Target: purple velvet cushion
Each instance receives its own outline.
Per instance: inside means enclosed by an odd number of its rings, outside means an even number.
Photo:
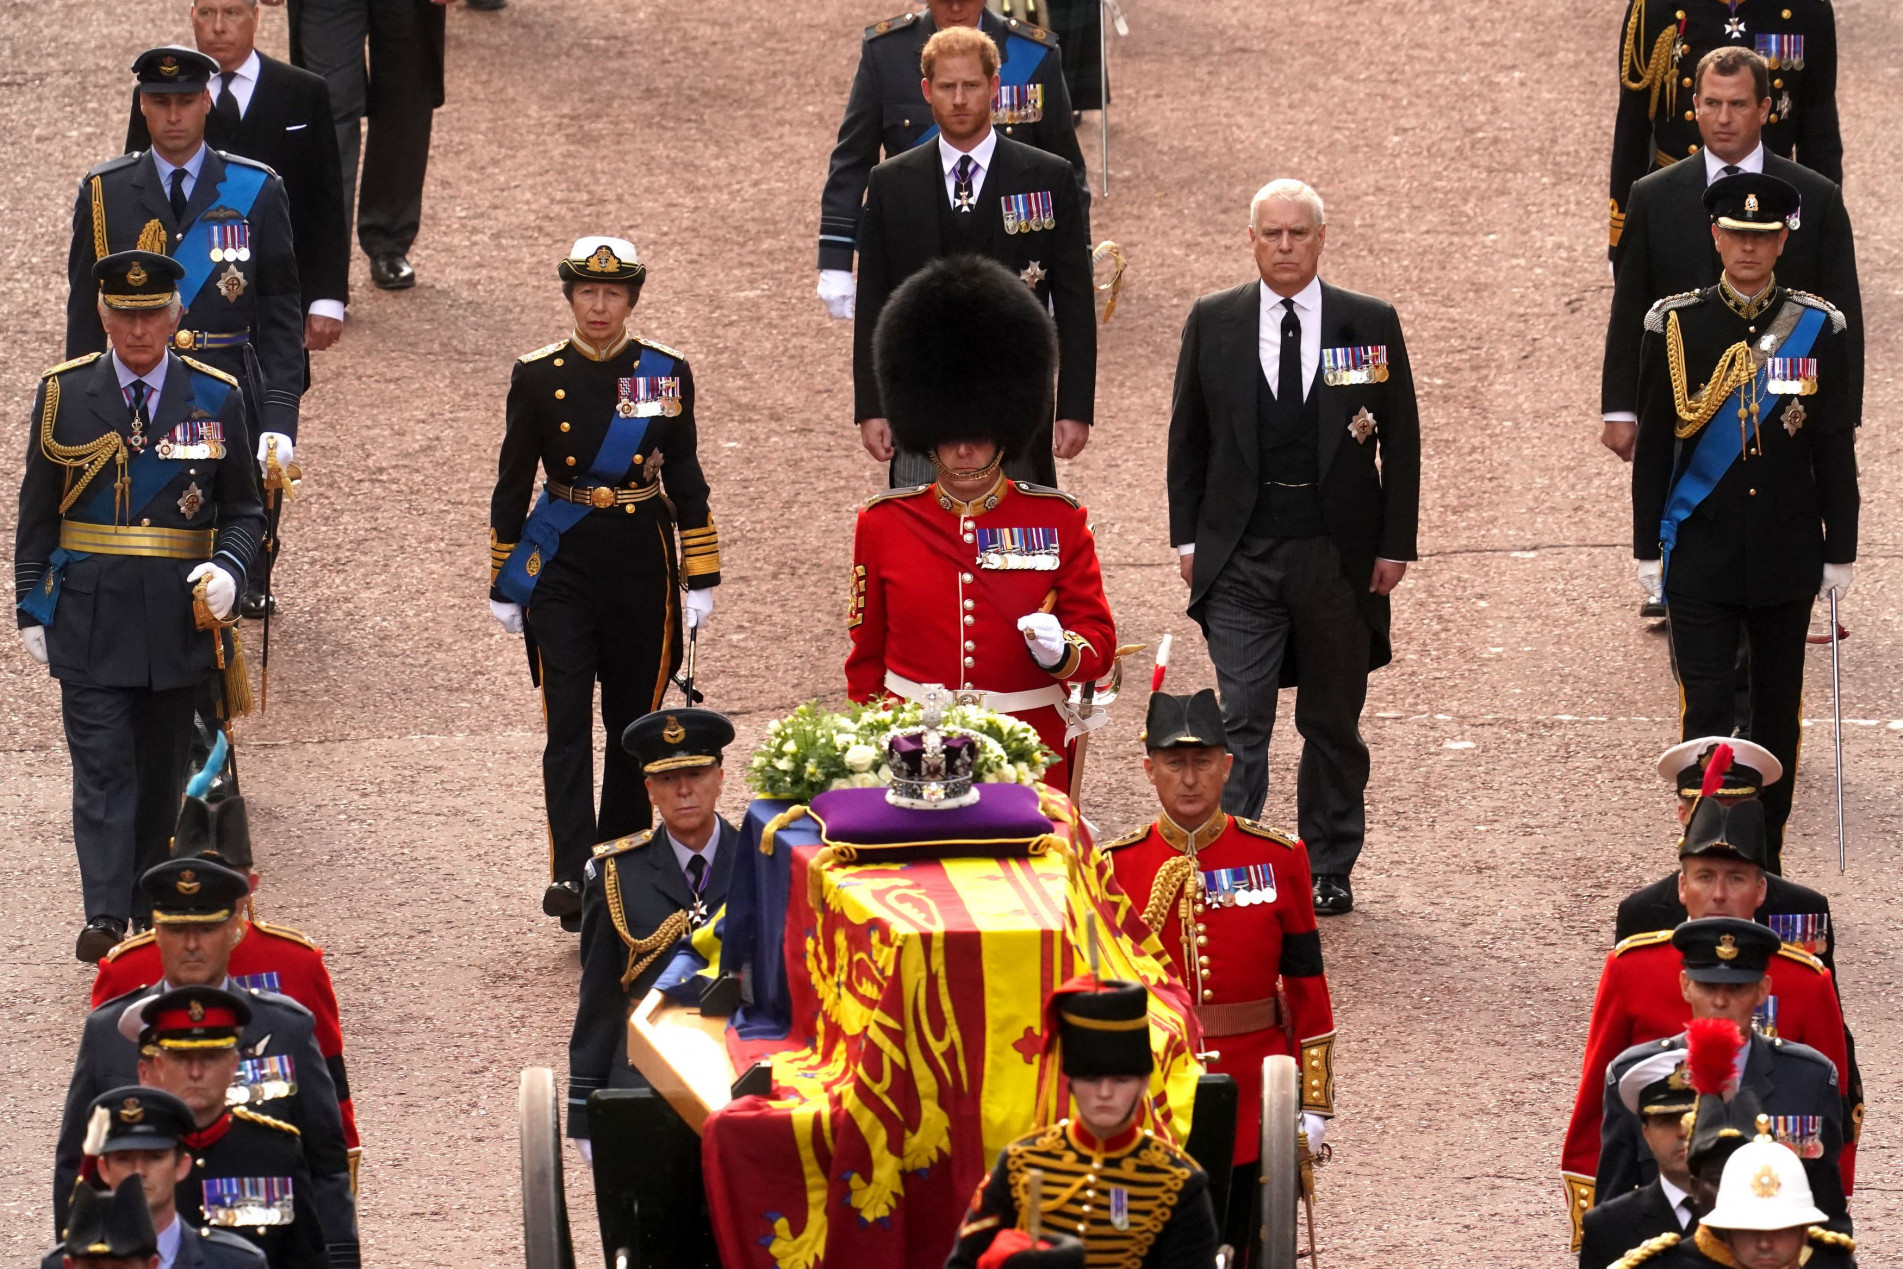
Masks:
[[[813,815],[823,823],[826,843],[877,849],[881,858],[945,855],[1006,855],[1023,853],[1019,848],[1055,830],[1050,820],[1040,812],[1036,787],[1012,784],[979,784],[980,800],[972,805],[945,810],[920,810],[889,805],[883,787],[834,790],[816,796],[811,803]],[[890,850],[895,847],[930,848],[938,845],[944,849]]]

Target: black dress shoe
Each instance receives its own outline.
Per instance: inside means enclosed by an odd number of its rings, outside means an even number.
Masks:
[[[261,620],[267,613],[275,610],[275,598],[267,595],[262,591],[246,592],[240,602],[240,613],[243,618],[256,621]]]
[[[563,931],[572,934],[580,934],[582,919],[581,914],[578,912],[573,914],[564,915],[559,918],[559,924]]]
[[[370,262],[371,276],[374,285],[380,289],[393,290],[409,289],[415,285],[416,278],[414,269],[402,254],[387,253],[372,256]]]
[[[1664,619],[1667,615],[1667,608],[1662,598],[1657,600],[1649,598],[1640,605],[1639,614],[1643,619],[1652,620]]]
[[[89,919],[78,935],[75,950],[76,957],[80,962],[95,963],[100,961],[126,937],[126,922],[120,918],[100,916]]]
[[[545,915],[562,918],[575,917],[578,922],[582,906],[581,886],[573,882],[557,882],[549,885],[545,891],[542,902],[542,907]]]
[[[1313,879],[1313,910],[1318,915],[1342,915],[1353,911],[1353,897],[1349,877],[1345,874],[1316,874]]]

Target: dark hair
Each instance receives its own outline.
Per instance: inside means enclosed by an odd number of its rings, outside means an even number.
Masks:
[[[631,306],[636,302],[645,279],[631,281],[597,282],[596,285],[617,285],[626,288]],[[580,279],[562,281],[564,299],[572,303],[574,288],[579,284]]]
[[[1762,101],[1770,97],[1770,72],[1766,60],[1752,48],[1738,46],[1728,46],[1713,49],[1702,56],[1696,66],[1693,78],[1694,96],[1702,90],[1702,80],[1708,72],[1731,77],[1749,68],[1753,79],[1756,101]]]

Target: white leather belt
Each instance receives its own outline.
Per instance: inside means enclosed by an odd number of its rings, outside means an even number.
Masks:
[[[1102,726],[1108,721],[1107,709],[1099,707],[1087,718],[1082,716],[1070,702],[1067,690],[1058,682],[1043,687],[1015,692],[995,692],[978,689],[954,689],[946,686],[954,704],[973,705],[999,713],[1017,715],[1045,707],[1057,709],[1067,722],[1065,743]],[[927,687],[888,669],[884,679],[885,688],[910,702],[924,699]]]

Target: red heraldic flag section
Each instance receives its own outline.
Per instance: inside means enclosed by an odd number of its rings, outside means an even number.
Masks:
[[[1335,1026],[1313,908],[1309,862],[1303,843],[1253,822],[1219,813],[1196,831],[1184,831],[1165,818],[1140,831],[1104,844],[1119,885],[1141,911],[1190,991],[1201,1027],[1207,1070],[1233,1076],[1240,1092],[1234,1163],[1245,1164],[1258,1158],[1262,1060],[1271,1055],[1296,1056],[1302,1072],[1302,1110],[1321,1115],[1333,1114],[1332,1050]]]
[[[1115,629],[1085,508],[1058,490],[1000,479],[990,495],[970,503],[953,501],[937,484],[893,491],[871,500],[858,514],[848,616],[852,646],[845,666],[849,695],[857,702],[873,701],[888,692],[907,698],[921,685],[942,684],[958,698],[1018,717],[1033,726],[1060,759],[1068,758],[1067,682],[1096,680],[1110,671],[1117,653]],[[1018,626],[1019,618],[1042,611],[1056,615],[1066,634],[1062,658],[1050,670],[1039,665]],[[1068,788],[1068,761],[1047,768],[1044,781],[1060,790]]]

